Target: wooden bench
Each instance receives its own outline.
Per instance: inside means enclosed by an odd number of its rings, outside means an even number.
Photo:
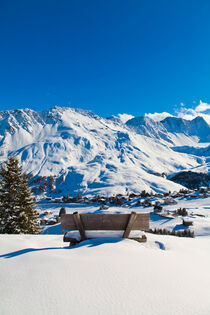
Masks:
[[[130,231],[148,231],[149,229],[150,213],[139,213],[133,212],[130,214],[79,214],[77,211],[72,214],[65,214],[61,215],[61,227],[62,231],[79,231],[80,235],[80,241],[88,239],[86,231],[123,231],[122,238],[129,238]],[[74,245],[79,242],[77,239],[70,237],[65,233],[63,238],[64,242],[70,242],[70,246]],[[141,237],[134,237],[130,238],[140,242],[146,242],[146,236],[144,235]]]

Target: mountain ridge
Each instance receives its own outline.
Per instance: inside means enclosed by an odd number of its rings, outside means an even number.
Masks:
[[[128,191],[138,192],[144,190],[162,191],[171,190],[178,190],[181,186],[173,183],[160,175],[164,173],[168,174],[180,171],[194,169],[201,167],[208,172],[209,162],[207,153],[209,134],[209,126],[201,117],[190,121],[182,119],[176,129],[177,117],[168,117],[160,121],[155,121],[149,117],[134,117],[125,122],[115,117],[107,119],[99,116],[90,111],[65,107],[56,107],[37,112],[29,109],[6,111],[0,111],[0,162],[5,161],[9,155],[15,155],[19,158],[24,170],[35,177],[39,176],[54,177],[56,190],[55,194],[60,195],[67,193],[72,194],[78,192],[86,194],[109,194],[124,193]],[[204,148],[203,150],[197,150],[196,148]],[[173,130],[170,129],[173,121]],[[188,147],[195,148],[189,151]],[[202,152],[206,153],[202,157]]]

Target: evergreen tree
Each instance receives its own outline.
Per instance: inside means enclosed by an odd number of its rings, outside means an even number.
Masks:
[[[27,174],[23,174],[19,192],[20,193],[19,198],[19,210],[20,210],[18,223],[19,222],[20,233],[33,234],[37,234],[39,230],[38,214],[35,209],[35,203],[31,196],[31,192],[29,187],[28,182],[26,175]]]
[[[30,188],[29,188],[26,176],[25,174],[22,174],[22,168],[19,164],[17,157],[10,157],[8,161],[0,167],[0,233],[16,234],[25,233],[29,233],[34,234],[39,232],[38,215],[35,209],[35,204],[31,196]]]

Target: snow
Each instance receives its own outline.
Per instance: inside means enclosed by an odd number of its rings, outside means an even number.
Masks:
[[[175,199],[176,205],[163,205],[163,210],[159,213],[153,213],[154,202],[159,202],[162,207],[164,197],[151,197],[152,206],[136,205],[138,201],[146,201],[139,197],[120,207],[111,206],[100,210],[101,204],[84,204],[41,202],[37,204],[41,219],[53,220],[58,214],[61,207],[65,207],[68,214],[76,211],[83,213],[129,213],[133,210],[137,212],[151,212],[150,227],[178,231],[186,228],[195,231],[195,238],[156,235],[147,233],[147,242],[143,243],[121,238],[123,232],[100,233],[92,232],[95,238],[70,248],[62,239],[60,223],[51,226],[47,225],[43,227],[42,235],[0,235],[0,314],[9,315],[69,314],[74,315],[133,314],[160,315],[207,315],[210,311],[210,271],[210,196],[205,197],[198,194],[194,196],[181,196]],[[79,192],[87,196],[98,194],[109,196],[145,190],[151,192],[178,191],[182,186],[168,180],[162,173],[171,174],[186,170],[209,172],[209,104],[202,102],[193,110],[185,109],[175,117],[167,113],[147,114],[143,117],[121,114],[111,119],[104,119],[91,112],[78,109],[56,107],[40,112],[36,112],[29,109],[0,112],[0,162],[5,161],[10,153],[18,156],[25,171],[36,176],[54,176],[56,192],[51,196],[56,197]],[[188,213],[186,217],[174,216],[173,212],[181,207],[186,209]],[[189,227],[183,226],[183,219],[194,224]]]
[[[107,231],[94,231],[88,230],[90,231],[86,231],[86,234],[87,238],[122,238],[124,233],[125,232],[120,230],[118,231],[111,231],[113,230]],[[80,231],[70,231],[66,233],[66,237],[68,237],[76,239],[78,241],[82,240],[81,239],[81,236],[79,232]],[[141,231],[136,230],[132,230],[129,234],[129,238],[141,238],[145,233]]]
[[[188,219],[193,221],[193,226],[191,229],[195,232],[195,236],[210,236],[210,197],[206,198],[195,199],[187,198],[180,198],[177,205],[171,205],[166,207],[166,211],[171,211],[175,210],[179,208],[185,208],[189,214],[189,217],[185,217],[179,216],[176,218],[160,217],[157,213],[157,215],[152,214],[151,218],[151,225],[150,223],[151,228],[159,228],[171,230],[181,230],[185,227],[182,224],[182,219],[186,220]]]
[[[148,212],[151,213],[150,218],[150,229],[166,229],[171,231],[175,230],[175,231],[187,229],[193,230],[196,236],[210,236],[210,197],[201,198],[203,197],[194,198],[190,197],[180,197],[175,199],[176,204],[168,205],[164,205],[164,198],[153,197],[149,199],[152,203],[152,206],[147,207],[141,206],[136,206],[136,202],[140,199],[138,197],[126,205],[120,206],[111,206],[107,209],[100,209],[100,204],[94,204],[58,203],[50,203],[39,202],[37,205],[37,209],[40,214],[40,219],[53,220],[58,216],[61,207],[65,207],[67,213],[72,213],[76,211],[80,213],[130,213],[134,211],[138,213],[144,213]],[[43,234],[61,234],[60,223],[52,226],[48,225],[43,226]],[[188,217],[176,216],[172,216],[173,212],[180,208],[185,208],[188,213]],[[154,213],[154,206],[155,202],[159,202],[163,207],[163,211],[160,213]],[[193,221],[193,227],[185,227],[183,224],[183,219],[188,219]],[[43,214],[48,211],[47,215]]]
[[[59,223],[52,226],[44,226],[42,235],[0,235],[0,314],[11,315],[40,315],[44,314],[99,315],[115,314],[148,315],[208,315],[210,310],[210,301],[209,297],[210,287],[210,196],[205,197],[202,191],[193,191],[187,195],[175,198],[176,205],[164,205],[161,213],[154,214],[153,207],[136,206],[139,196],[128,202],[128,207],[120,207],[112,206],[100,210],[101,203],[96,204],[39,202],[37,206],[41,217],[46,213],[45,218],[52,219],[58,215],[60,208],[64,206],[68,214],[76,211],[83,213],[129,213],[133,210],[140,213],[151,212],[150,227],[177,231],[185,228],[195,231],[195,238],[189,238],[145,233],[147,237],[147,243],[139,243],[133,240],[121,238],[123,231],[109,233],[92,231],[87,235],[97,237],[83,242],[73,247],[68,247],[68,243],[64,243]],[[173,211],[181,207],[186,209],[189,214],[185,217],[172,215]],[[152,203],[159,202],[161,206],[167,197],[157,195],[149,198]],[[193,226],[187,227],[183,226],[183,220],[193,222]],[[71,234],[78,236],[78,232],[71,230]],[[175,191],[172,196],[176,195]]]
[[[179,190],[181,186],[160,176],[164,172],[168,174],[185,170],[198,169],[209,169],[209,155],[205,153],[209,146],[209,127],[202,118],[189,121],[169,115],[161,115],[165,122],[155,119],[155,116],[133,117],[126,114],[119,115],[121,121],[113,119],[104,119],[91,112],[78,109],[55,107],[41,112],[36,112],[28,109],[0,112],[0,161],[6,160],[9,154],[18,156],[25,171],[36,176],[55,176],[55,195],[59,197],[69,193],[73,195],[79,192],[86,195],[92,195],[96,194],[111,195],[118,193],[148,191],[152,190],[161,192],[169,190]],[[191,149],[201,147],[204,151]],[[190,147],[182,152],[184,146]]]
[[[62,240],[62,236],[2,235],[0,239],[0,258],[1,262],[0,275],[1,282],[0,287],[0,313],[10,315],[68,314],[77,315],[85,314],[96,315],[115,314],[180,315],[209,315],[210,305],[209,295],[210,289],[210,275],[209,271],[210,257],[210,237],[193,239],[147,234],[148,242],[144,244],[135,241],[116,238],[104,239],[103,238],[85,241],[74,247],[69,248]]]
[[[125,114],[118,114],[119,119],[124,123],[125,123],[129,120],[135,117],[133,115]]]

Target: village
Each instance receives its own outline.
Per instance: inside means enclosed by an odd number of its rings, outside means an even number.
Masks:
[[[134,211],[138,213],[150,213],[150,232],[157,234],[170,234],[180,236],[186,236],[193,237],[199,233],[202,224],[210,226],[209,222],[210,198],[210,187],[201,187],[196,189],[182,189],[178,192],[156,193],[148,193],[143,191],[139,194],[131,193],[124,196],[120,194],[115,196],[108,197],[96,195],[97,196],[83,197],[79,192],[75,197],[63,196],[62,198],[42,197],[37,203],[37,209],[39,213],[39,218],[43,234],[62,234],[60,226],[61,215],[78,211],[81,213],[130,213]]]

